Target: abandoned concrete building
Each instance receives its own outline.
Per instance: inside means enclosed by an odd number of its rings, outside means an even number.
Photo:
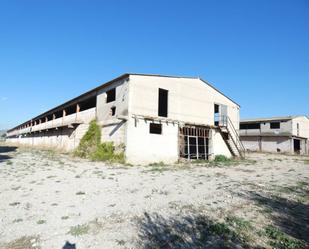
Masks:
[[[242,120],[240,123],[240,134],[241,140],[246,150],[253,151],[274,152],[302,154],[302,155],[309,154],[309,119],[305,116],[289,116],[285,117],[262,118]]]
[[[212,159],[215,155],[236,156],[242,156],[244,151],[239,136],[239,112],[240,106],[208,83],[200,78],[137,74],[125,74],[29,120],[8,131],[8,142],[37,146],[49,146],[68,151],[75,149],[88,128],[90,121],[95,119],[102,128],[102,142],[111,141],[116,145],[123,145],[127,162],[132,163],[144,164],[152,162],[174,162],[181,158],[194,159]]]

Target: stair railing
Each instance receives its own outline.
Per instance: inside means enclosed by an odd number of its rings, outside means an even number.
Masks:
[[[239,153],[241,157],[245,157],[245,148],[243,144],[240,139],[239,134],[235,128],[230,118],[226,115],[222,115],[221,119],[222,121],[222,126],[226,127],[232,138],[233,142],[234,142]]]

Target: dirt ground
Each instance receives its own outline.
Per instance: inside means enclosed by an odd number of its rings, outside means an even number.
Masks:
[[[200,163],[169,165],[155,164],[147,166],[115,165],[78,159],[71,156],[48,151],[11,147],[1,145],[0,150],[0,249],[61,248],[67,249],[74,248],[240,248],[309,248],[309,161],[306,157],[268,154],[249,154],[246,160],[217,163]]]

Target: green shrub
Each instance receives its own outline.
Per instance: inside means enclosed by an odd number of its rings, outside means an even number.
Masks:
[[[94,120],[92,121],[91,121],[87,132],[86,133],[82,138],[78,147],[75,152],[75,155],[80,157],[87,158],[93,153],[95,152],[97,148],[100,144],[101,136],[101,130],[95,120]]]
[[[101,129],[94,119],[90,124],[88,130],[81,140],[79,145],[74,154],[77,156],[84,158],[88,158],[95,161],[107,161],[124,163],[124,155],[123,151],[125,146],[120,145],[116,152],[113,142],[109,142],[101,143]]]
[[[97,161],[106,161],[119,162],[124,163],[124,153],[122,152],[115,153],[115,148],[113,142],[106,142],[98,145],[96,149],[90,156],[91,159]]]

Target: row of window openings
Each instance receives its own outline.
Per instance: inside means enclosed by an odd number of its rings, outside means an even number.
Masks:
[[[240,127],[241,130],[252,130],[261,129],[261,123],[253,123],[251,124],[241,124]],[[271,123],[270,124],[270,129],[280,129],[280,122],[273,122]],[[297,132],[299,135],[299,123],[297,123]]]
[[[248,124],[240,124],[240,128],[241,130],[256,129],[260,129],[261,127],[261,123],[252,123]],[[280,129],[280,122],[271,122],[270,125],[270,129]]]
[[[84,102],[79,103],[79,111],[83,111],[96,107],[96,96],[94,96],[90,98],[83,101]],[[37,120],[33,122],[33,124],[35,123],[39,124],[40,123],[44,123],[47,121],[63,117],[63,110],[60,110],[41,119],[42,120]],[[106,92],[107,96],[106,101],[106,103],[112,102],[116,100],[116,89],[114,88]],[[65,109],[65,115],[70,115],[76,113],[77,113],[77,109],[76,105],[73,105],[66,108]],[[115,116],[116,112],[116,107],[112,107],[110,111],[111,115],[111,116]]]
[[[169,116],[168,115],[168,90],[163,89],[159,88],[158,107],[158,116],[165,117]],[[106,94],[106,103],[108,103],[112,102],[116,100],[116,89],[114,88],[112,89],[107,91]],[[94,98],[89,99],[85,106],[83,104],[83,109],[80,111],[84,110],[89,109],[96,106],[96,97]],[[49,120],[53,119],[53,115],[54,115],[55,119],[63,116],[62,110],[58,112],[52,115],[47,116],[47,120]],[[69,115],[75,113],[75,107],[71,106],[73,107],[68,107],[66,110],[66,114]],[[111,107],[110,112],[111,116],[115,116],[116,112],[116,107]],[[158,134],[158,131],[154,133],[154,134]],[[46,122],[45,121],[44,119],[42,123]]]

